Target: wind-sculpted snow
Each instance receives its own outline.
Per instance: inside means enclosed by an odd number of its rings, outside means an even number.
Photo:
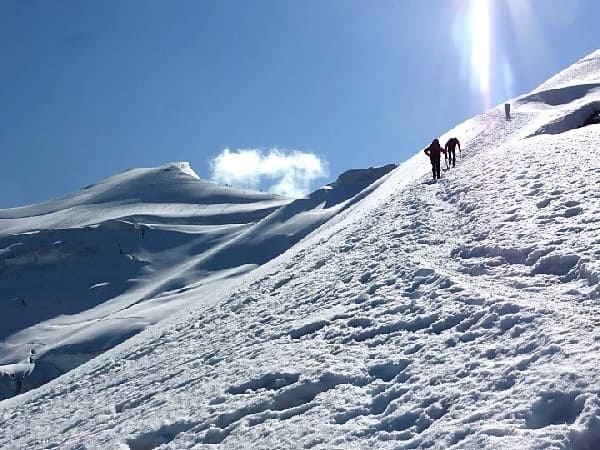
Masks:
[[[60,200],[0,212],[5,218],[0,234],[0,367],[7,376],[0,376],[0,398],[5,398],[40,385],[120,343],[196,299],[184,293],[194,289],[199,297],[207,296],[220,285],[232,285],[239,276],[283,253],[311,232],[360,200],[375,188],[378,180],[396,166],[351,171],[332,184],[317,191],[307,198],[293,201],[263,193],[226,188],[199,179],[185,162],[152,169],[130,170]],[[33,351],[35,363],[22,377],[9,376],[8,366],[28,361]]]
[[[176,281],[204,254],[227,241],[291,200],[264,193],[231,189],[200,179],[186,163],[174,163],[155,168],[130,170],[60,199],[40,204],[0,211],[0,374],[0,399],[40,385],[125,340],[182,306],[168,291],[189,290],[188,282],[178,288]],[[233,266],[230,270],[195,280],[196,284],[218,282],[244,271],[244,267]],[[11,376],[7,368],[28,361],[33,352],[34,366],[21,377]]]
[[[532,92],[550,89],[562,88],[577,85],[585,85],[591,83],[600,83],[600,73],[598,69],[600,65],[600,48],[571,66],[552,77]]]
[[[437,182],[430,181],[429,162],[419,154],[387,175],[369,193],[275,259],[248,273],[236,286],[205,291],[211,304],[193,305],[44,386],[0,403],[0,445],[9,448],[213,448],[340,448],[529,449],[554,448],[585,450],[600,448],[600,382],[598,378],[600,309],[600,208],[598,144],[598,125],[533,136],[534,132],[564,114],[563,104],[554,106],[535,101],[516,103],[510,122],[498,107],[447,132],[463,138],[462,159]],[[201,300],[198,291],[191,289],[182,295]]]
[[[242,264],[262,264],[281,254],[324,223],[361,200],[377,187],[377,181],[397,166],[391,164],[383,167],[349,171],[341,176],[337,181],[314,192],[306,198],[296,200],[284,206],[210,256],[202,265],[210,270],[219,270]]]

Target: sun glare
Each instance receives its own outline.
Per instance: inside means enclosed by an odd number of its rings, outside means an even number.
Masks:
[[[463,53],[465,66],[468,70],[468,77],[471,88],[477,96],[479,105],[485,109],[491,108],[495,102],[503,101],[515,95],[515,66],[521,71],[533,70],[533,64],[537,67],[547,65],[552,58],[549,49],[545,43],[540,20],[555,23],[560,20],[556,16],[564,12],[566,24],[572,21],[578,5],[577,1],[548,0],[548,8],[541,10],[534,8],[534,2],[527,0],[506,0],[499,2],[492,0],[464,0],[462,13],[458,23],[462,25],[455,30],[455,36]],[[546,11],[554,6],[558,11]],[[495,26],[502,27],[494,30]]]
[[[470,16],[469,20],[471,72],[474,78],[473,81],[482,98],[483,105],[487,110],[491,105],[491,90],[490,69],[491,47],[491,9],[490,0],[470,0]]]
[[[531,71],[534,65],[538,67],[550,65],[552,59],[552,55],[550,49],[546,44],[539,18],[543,15],[541,11],[554,16],[556,12],[548,11],[554,8],[560,10],[559,5],[565,5],[570,2],[560,2],[552,1],[545,4],[543,10],[535,9],[532,2],[525,0],[506,0],[511,24],[511,29],[518,44],[514,57],[518,56],[521,62],[521,71]],[[576,7],[577,1],[571,2],[573,8]],[[565,6],[561,9],[564,10]]]

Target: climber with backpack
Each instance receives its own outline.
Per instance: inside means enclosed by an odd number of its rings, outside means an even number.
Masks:
[[[446,153],[445,149],[442,148],[440,144],[438,139],[434,139],[430,145],[423,151],[430,159],[432,165],[433,179],[441,179],[441,174],[440,163],[441,153]]]

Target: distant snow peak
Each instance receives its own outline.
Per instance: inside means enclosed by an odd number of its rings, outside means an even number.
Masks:
[[[289,151],[275,148],[265,151],[258,149],[243,149],[231,150],[227,148],[211,160],[211,178],[219,183],[241,187],[257,189],[263,181],[272,184],[266,190],[284,196],[297,198],[305,196],[310,190],[311,181],[327,176],[327,162],[313,153],[295,150]]]
[[[189,162],[174,162],[172,163],[164,164],[161,168],[165,170],[172,170],[174,169],[195,179],[201,179],[196,173],[190,166]]]
[[[372,167],[365,169],[351,169],[341,174],[335,182],[329,185],[331,187],[337,187],[345,185],[358,183],[366,181],[371,182],[386,174],[398,166],[395,164],[387,164],[389,165],[378,167]]]

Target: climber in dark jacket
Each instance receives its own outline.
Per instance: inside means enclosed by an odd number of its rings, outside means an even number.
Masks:
[[[441,153],[445,153],[445,150],[441,146],[438,139],[434,139],[431,144],[424,151],[425,154],[429,156],[432,165],[433,179],[441,179],[441,174],[440,163]]]
[[[446,142],[445,146],[446,154],[448,159],[448,163],[449,167],[455,167],[455,155],[456,147],[458,146],[459,153],[461,150],[460,143],[458,139],[456,137],[452,137]]]

